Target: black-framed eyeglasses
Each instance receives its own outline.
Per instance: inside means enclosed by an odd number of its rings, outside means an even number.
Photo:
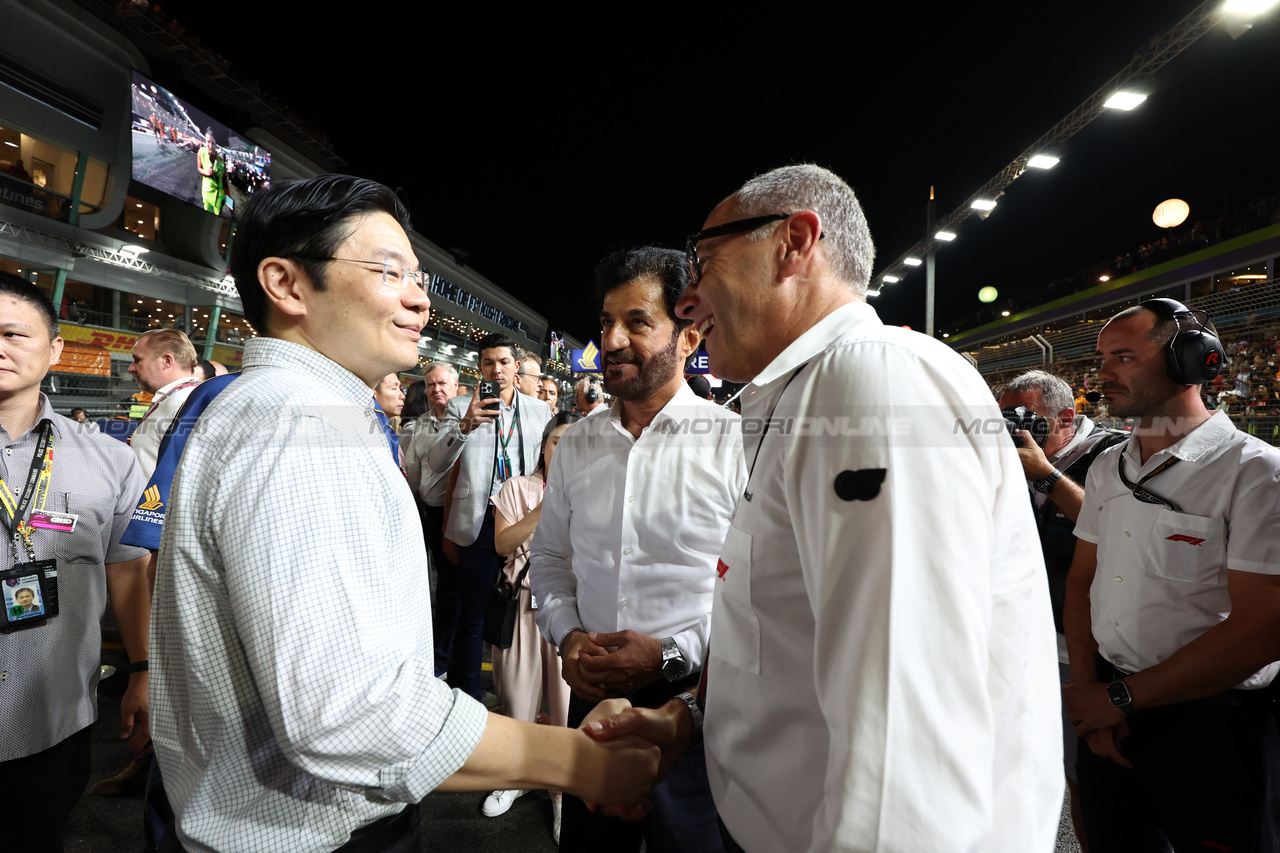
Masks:
[[[390,261],[385,261],[294,255],[290,257],[317,262],[335,261],[361,264],[380,269],[382,278],[382,282],[385,286],[398,290],[402,290],[407,280],[412,279],[425,293],[429,286],[429,274],[424,270],[408,270],[398,263]]]
[[[775,213],[732,221],[687,236],[685,252],[689,269],[690,285],[698,284],[701,277],[700,261],[697,254],[696,244],[703,240],[728,235],[748,233],[770,223],[787,219],[792,213]]]

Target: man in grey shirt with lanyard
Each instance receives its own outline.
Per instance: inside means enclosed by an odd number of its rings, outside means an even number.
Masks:
[[[489,498],[497,493],[507,478],[528,474],[537,466],[543,428],[553,413],[547,403],[519,392],[513,383],[523,353],[509,337],[493,333],[479,342],[480,368],[485,381],[498,385],[497,397],[481,394],[483,383],[477,383],[473,397],[457,397],[448,402],[440,437],[427,453],[428,468],[438,474],[445,474],[460,460],[460,466],[445,529],[445,537],[458,545],[457,587],[450,589],[442,582],[437,590],[436,615],[442,626],[437,631],[436,671],[448,670],[448,683],[477,699],[482,698],[480,671],[483,646],[481,635],[489,587],[493,585],[501,564],[494,547],[493,513]],[[450,648],[447,626],[451,621],[455,625]]]
[[[35,286],[14,275],[0,272],[0,511],[6,542],[0,549],[0,719],[0,789],[8,792],[24,819],[23,849],[61,851],[66,818],[88,782],[91,729],[97,715],[96,689],[101,650],[100,620],[109,590],[131,666],[121,708],[122,738],[139,725],[130,747],[140,750],[148,738],[148,626],[150,610],[146,550],[118,544],[146,481],[130,448],[54,413],[39,384],[60,356],[63,344],[52,305]]]

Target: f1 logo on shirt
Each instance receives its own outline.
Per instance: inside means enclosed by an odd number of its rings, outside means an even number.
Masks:
[[[1175,534],[1167,537],[1167,541],[1183,542],[1197,546],[1201,545],[1207,540],[1203,538],[1198,538],[1182,534]]]
[[[718,559],[716,569],[719,578],[723,580],[730,567],[721,559]]]

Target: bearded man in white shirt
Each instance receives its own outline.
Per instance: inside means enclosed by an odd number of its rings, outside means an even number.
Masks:
[[[687,266],[680,252],[647,247],[607,256],[596,269],[597,288],[603,294],[601,316],[605,390],[615,398],[613,406],[569,427],[557,446],[532,547],[530,576],[539,627],[548,641],[561,647],[564,678],[573,690],[568,723],[574,727],[605,697],[623,696],[636,706],[656,707],[695,686],[705,661],[717,557],[735,504],[745,484],[738,416],[696,397],[683,381],[683,365],[700,343],[697,332],[673,313],[687,280]],[[636,851],[644,838],[648,851],[721,850],[701,749],[695,749],[674,764],[666,781],[652,792],[653,812],[643,824],[629,824],[591,812],[575,797],[564,797],[561,851]]]
[[[743,396],[743,429],[749,481],[720,555],[704,700],[708,773],[730,851],[1048,851],[1053,849],[1062,802],[1061,735],[1054,633],[1044,565],[1018,456],[1003,432],[986,436],[980,427],[1001,417],[981,377],[953,351],[926,336],[884,325],[864,300],[875,250],[854,191],[827,169],[800,164],[754,178],[718,206],[686,244],[692,280],[676,311],[704,334],[712,373],[731,381],[751,381]],[[655,711],[636,710],[594,726],[600,736],[630,730],[646,732],[673,755],[693,736],[699,716],[682,701]]]

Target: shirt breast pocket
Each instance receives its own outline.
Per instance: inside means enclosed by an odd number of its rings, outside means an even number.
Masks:
[[[1161,579],[1189,584],[1214,585],[1225,583],[1225,559],[1226,555],[1225,524],[1223,518],[1211,518],[1171,512],[1162,512],[1153,525],[1151,562],[1147,574]]]
[[[78,516],[74,531],[70,533],[56,532],[52,534],[54,538],[54,553],[60,565],[79,563],[101,565],[105,562],[105,546],[102,531],[111,529],[106,517],[114,511],[114,496],[95,499],[90,496],[73,493],[59,493],[56,500],[51,495],[50,506]],[[104,502],[109,504],[109,509],[103,509]]]
[[[717,581],[717,593],[713,611],[710,650],[711,654],[745,671],[755,674],[760,673],[760,631],[759,622],[752,605],[751,591],[752,571],[752,535],[730,525],[723,545],[717,571],[723,573]]]

